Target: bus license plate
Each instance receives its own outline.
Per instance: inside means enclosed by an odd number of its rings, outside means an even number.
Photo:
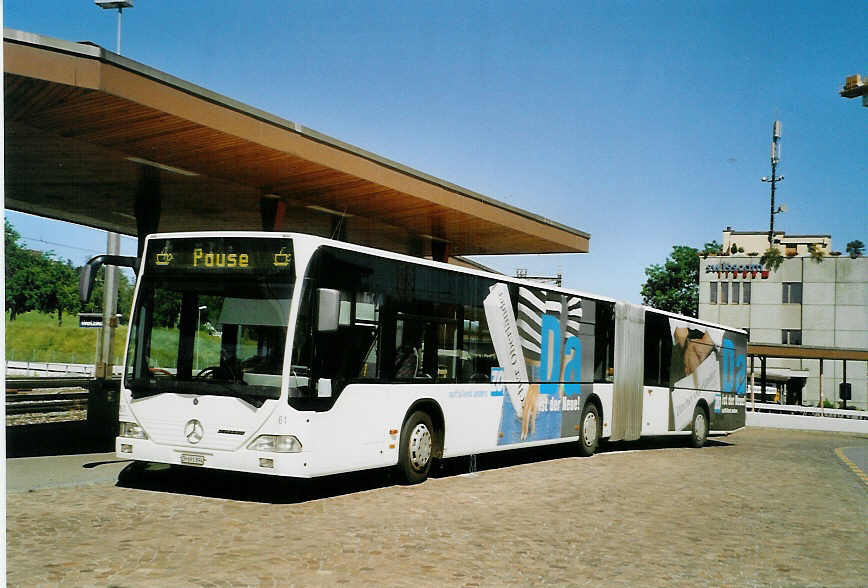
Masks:
[[[181,454],[180,459],[180,463],[187,465],[195,465],[199,466],[204,465],[205,461],[205,456],[201,455],[185,454]]]

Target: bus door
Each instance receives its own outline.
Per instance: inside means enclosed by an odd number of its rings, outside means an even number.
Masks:
[[[460,324],[458,320],[452,320],[439,317],[426,317],[397,313],[395,323],[394,379],[399,380],[410,379],[434,382],[456,381],[459,368],[460,351],[459,347],[460,335]]]

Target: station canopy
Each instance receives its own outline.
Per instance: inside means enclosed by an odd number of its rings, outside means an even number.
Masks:
[[[406,253],[447,258],[453,255],[588,252],[589,234],[452,184],[208,90],[87,43],[74,43],[8,29],[4,33],[5,137],[5,207],[134,236],[140,233],[197,230],[278,230],[307,232]]]

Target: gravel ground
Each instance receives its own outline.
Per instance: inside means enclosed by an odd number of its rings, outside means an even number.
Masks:
[[[69,410],[47,413],[11,415],[7,414],[5,422],[7,427],[21,425],[52,423],[78,421],[82,421],[87,419],[87,409],[81,409],[79,410]],[[20,398],[30,395],[41,394],[56,394],[59,396],[64,393],[77,392],[85,392],[85,389],[77,387],[71,388],[58,388],[27,390],[11,393],[7,392],[7,399],[11,397]]]
[[[838,447],[868,447],[867,436],[748,428],[697,451],[673,440],[612,444],[590,460],[573,457],[559,450],[479,456],[478,474],[445,473],[417,486],[394,485],[380,471],[304,482],[181,468],[125,468],[116,487],[108,484],[7,493],[8,586],[58,585],[63,586],[462,586],[868,586],[868,486],[835,455]]]
[[[61,422],[78,421],[86,420],[87,416],[87,409],[80,410],[64,411],[58,412],[35,414],[6,415],[6,427],[10,426]]]

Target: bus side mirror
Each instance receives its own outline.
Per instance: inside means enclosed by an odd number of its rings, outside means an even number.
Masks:
[[[317,332],[333,332],[338,331],[340,310],[340,290],[321,288],[317,290],[318,305],[317,328]]]
[[[138,262],[137,258],[133,257],[114,255],[99,255],[90,259],[84,266],[80,278],[79,291],[81,303],[86,304],[89,300],[92,292],[94,280],[99,269],[102,265],[110,265],[133,268],[138,274]]]

